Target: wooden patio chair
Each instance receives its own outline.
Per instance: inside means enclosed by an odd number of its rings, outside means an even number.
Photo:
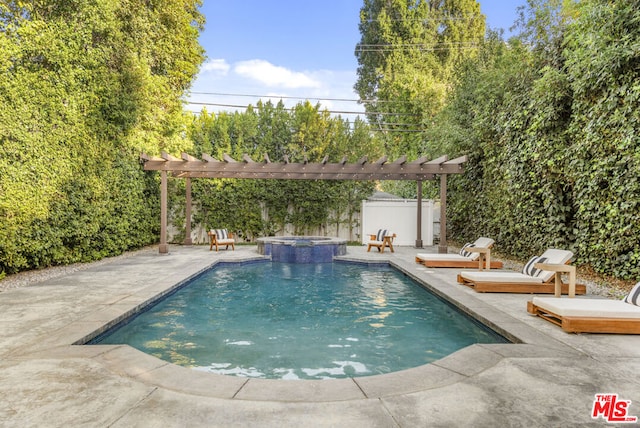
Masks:
[[[628,334],[640,334],[640,281],[625,299],[617,300],[594,298],[578,298],[574,299],[549,297],[535,297],[526,304],[528,312],[561,327],[564,331],[572,333],[605,333]]]
[[[502,261],[495,261],[491,260],[490,251],[495,242],[492,238],[480,237],[473,243],[469,243],[465,244],[458,254],[444,254],[418,253],[415,258],[416,262],[431,268],[478,268],[482,270],[484,266],[488,269],[498,269],[503,267]]]
[[[210,240],[210,252],[214,246],[217,252],[221,246],[225,246],[225,249],[228,249],[230,245],[234,251],[235,249],[235,241],[233,233],[227,231],[227,229],[211,229],[208,233]]]
[[[458,274],[458,282],[473,288],[477,292],[533,293],[556,294],[556,284],[559,289],[557,294],[568,294],[570,290],[570,285],[561,281],[559,269],[555,270],[541,270],[534,266],[544,264],[559,267],[568,265],[574,254],[568,250],[549,249],[539,257],[532,257],[521,272],[509,271],[464,271]],[[586,294],[586,286],[582,284],[575,284],[575,294]]]
[[[370,240],[368,244],[367,252],[369,252],[372,247],[376,247],[379,252],[384,252],[384,248],[386,247],[390,248],[390,252],[394,252],[393,244],[393,240],[396,236],[395,232],[392,234],[385,229],[379,229],[376,234],[370,234]]]

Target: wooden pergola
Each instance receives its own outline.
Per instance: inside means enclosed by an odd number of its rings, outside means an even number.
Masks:
[[[167,234],[167,174],[171,173],[173,177],[186,179],[186,234],[185,245],[191,245],[191,178],[282,179],[323,180],[413,180],[417,182],[418,188],[416,248],[422,248],[422,181],[427,180],[434,180],[439,177],[441,185],[440,194],[441,203],[439,252],[447,252],[446,231],[446,211],[447,175],[464,173],[463,165],[468,159],[467,155],[450,160],[445,156],[430,160],[425,157],[408,162],[406,156],[389,163],[386,156],[370,163],[366,157],[362,158],[355,163],[347,163],[346,156],[339,163],[328,163],[328,156],[318,163],[307,162],[306,158],[300,163],[290,162],[286,156],[282,162],[272,162],[266,154],[263,161],[257,162],[245,154],[242,161],[238,161],[225,154],[221,161],[203,153],[201,160],[184,152],[180,159],[163,152],[159,158],[142,154],[140,157],[144,164],[144,171],[161,171],[161,232],[159,253],[168,253]]]

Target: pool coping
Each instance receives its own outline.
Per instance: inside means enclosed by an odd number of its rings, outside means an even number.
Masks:
[[[47,357],[66,358],[90,358],[114,373],[160,388],[198,396],[239,400],[293,402],[328,402],[383,398],[443,387],[476,375],[498,364],[505,358],[559,357],[568,358],[581,355],[579,351],[545,334],[466,292],[460,285],[452,287],[451,282],[431,275],[427,283],[413,260],[348,255],[336,257],[337,260],[361,263],[388,264],[414,279],[421,285],[516,343],[510,344],[478,344],[469,346],[432,363],[392,373],[352,378],[324,380],[274,380],[236,377],[209,373],[179,366],[159,359],[127,345],[80,345],[100,331],[104,331],[148,305],[181,287],[184,283],[221,263],[247,263],[269,259],[261,256],[237,256],[233,258],[222,256],[203,267],[195,269],[181,279],[170,279],[160,284],[144,288],[125,299],[93,312],[72,322],[52,335],[35,349],[28,349],[33,358],[45,353]]]

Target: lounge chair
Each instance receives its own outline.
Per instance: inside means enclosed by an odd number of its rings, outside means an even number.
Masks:
[[[550,268],[554,266],[561,268],[569,263],[574,254],[569,250],[549,249],[539,257],[532,257],[525,266],[522,273],[513,271],[463,271],[458,274],[458,282],[473,288],[478,292],[536,293],[545,293],[552,294],[556,293],[556,283],[558,286],[557,295],[569,293],[569,284],[562,282],[556,271],[538,269],[535,265],[545,264]],[[586,294],[586,286],[580,284],[575,284],[575,294]]]
[[[210,252],[215,245],[216,251],[220,250],[219,247],[224,246],[226,250],[231,246],[233,251],[235,248],[235,241],[233,233],[227,231],[227,229],[211,229],[208,233],[210,240]]]
[[[375,234],[371,234],[368,244],[367,252],[369,252],[372,247],[376,247],[379,252],[384,252],[384,248],[386,247],[390,248],[391,252],[394,252],[393,245],[393,240],[396,236],[395,232],[392,234],[385,229],[381,229]]]
[[[616,300],[592,298],[575,298],[577,299],[546,297],[535,297],[527,303],[527,311],[548,321],[559,326],[567,332],[580,333],[584,332],[597,333],[640,334],[640,284],[639,282],[624,300]]]
[[[423,264],[427,267],[438,268],[473,268],[478,267],[481,271],[483,266],[489,269],[494,269],[503,268],[502,261],[491,261],[490,250],[494,244],[494,240],[490,238],[480,237],[473,243],[465,244],[458,254],[440,254],[418,253],[415,259],[417,263]]]

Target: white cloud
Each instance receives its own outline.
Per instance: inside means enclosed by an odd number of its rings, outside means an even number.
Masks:
[[[283,67],[277,66],[270,63],[268,61],[255,59],[255,60],[242,61],[235,64],[234,72],[244,77],[258,81],[270,87],[299,88],[315,88],[320,86],[320,82],[316,80],[304,73],[292,71]]]
[[[201,68],[201,73],[212,73],[217,74],[221,76],[226,76],[231,67],[224,59],[213,59],[204,63]]]
[[[294,72],[287,68],[274,66],[268,60],[255,60],[232,63],[225,75],[215,74],[218,68],[223,72],[228,62],[222,59],[207,62],[208,68],[215,72],[205,72],[204,66],[191,88],[194,94],[187,97],[190,103],[186,108],[197,113],[204,107],[209,112],[234,111],[243,111],[248,104],[255,106],[260,99],[264,102],[270,100],[276,105],[281,99],[287,109],[307,99],[314,105],[319,102],[322,109],[326,108],[350,120],[354,120],[357,114],[350,112],[357,112],[361,115],[364,109],[362,105],[352,100],[357,99],[353,86],[357,78],[356,70],[332,70],[322,69],[307,71],[303,73]]]

